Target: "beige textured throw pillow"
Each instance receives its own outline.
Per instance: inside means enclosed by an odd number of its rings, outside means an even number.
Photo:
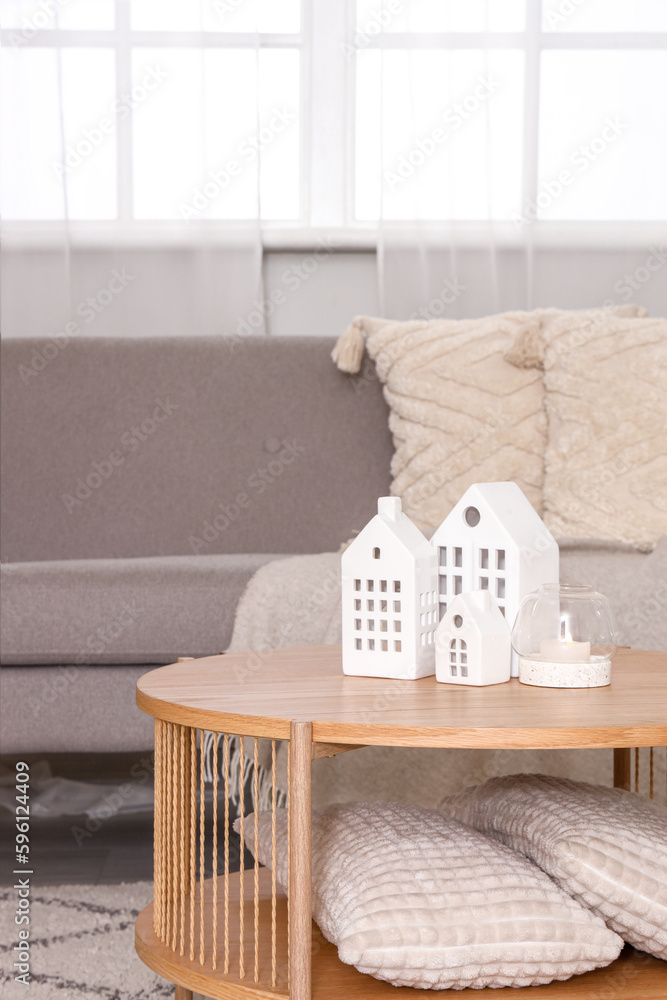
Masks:
[[[331,806],[313,815],[313,915],[326,939],[337,945],[340,959],[361,971],[396,985],[438,989],[493,986],[526,986],[546,983],[609,964],[619,953],[622,942],[604,923],[565,894],[540,869],[515,852],[436,812],[392,803],[375,802]],[[285,886],[287,877],[287,817],[282,810],[278,817],[277,879]],[[259,858],[262,864],[271,864],[271,814],[259,815]],[[246,822],[252,848],[254,822]]]
[[[402,497],[404,511],[428,535],[432,533],[470,485],[476,482],[515,481],[539,512],[542,506],[543,462],[546,434],[541,373],[513,366],[502,357],[518,336],[531,328],[539,334],[539,319],[526,312],[514,312],[478,319],[395,322],[359,316],[340,340],[332,356],[341,369],[355,373],[361,366],[364,344],[376,368],[369,364],[354,386],[362,392],[364,380],[378,377],[385,387],[384,394],[390,408],[389,424],[395,448],[392,464],[392,493]]]
[[[625,542],[648,552],[667,531],[667,319],[620,317],[590,313],[584,323],[573,324],[561,319],[543,327],[542,340],[548,431],[544,493],[544,519],[555,537]],[[534,353],[535,341],[523,339],[525,355]],[[511,358],[523,352],[520,339]]]
[[[604,919],[607,925],[635,947],[667,961],[667,810],[635,793],[539,775],[515,775],[493,779],[444,799],[439,808],[449,817],[465,822],[532,859],[570,894]]]
[[[476,319],[402,322],[358,316],[339,340],[332,357],[341,370],[358,375],[353,385],[361,393],[368,380],[380,378],[390,410],[389,424],[395,448],[392,464],[392,493],[402,497],[404,511],[429,536],[442,521],[469,486],[476,482],[516,481],[539,514],[543,507],[544,457],[547,442],[542,367],[546,331],[559,324],[573,330],[603,310],[566,312],[554,308],[529,312],[512,312]],[[644,311],[635,306],[621,306],[603,313],[635,314]],[[364,346],[371,360],[363,366]]]

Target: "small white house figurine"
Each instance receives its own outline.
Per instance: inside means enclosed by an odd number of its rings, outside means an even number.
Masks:
[[[434,635],[438,620],[436,555],[429,542],[403,511],[400,497],[383,497],[378,500],[378,512],[342,554],[342,616],[343,670],[345,674],[406,679],[416,679],[435,673]]]
[[[455,597],[450,603],[449,607],[436,632],[436,679],[441,682],[479,686],[496,684],[509,681],[511,660],[511,637],[509,625],[488,590],[474,590]]]
[[[431,537],[431,543],[437,555],[438,567],[439,616],[445,615],[454,596],[478,589],[487,590],[494,599],[511,628],[523,597],[545,583],[559,583],[559,552],[557,543],[518,485],[512,482],[496,482],[472,485]],[[518,659],[512,656],[512,676],[518,676]]]

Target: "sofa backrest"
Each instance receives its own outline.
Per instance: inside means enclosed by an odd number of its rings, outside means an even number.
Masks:
[[[332,339],[254,337],[240,342],[227,338],[73,338],[59,346],[54,341],[8,339],[2,343],[2,559],[9,562],[80,558],[257,552],[298,553],[334,550],[374,514],[377,496],[388,493],[392,450],[386,405],[375,377],[350,377],[339,372],[330,358]]]

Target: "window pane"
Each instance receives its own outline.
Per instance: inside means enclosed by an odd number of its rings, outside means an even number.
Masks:
[[[71,30],[108,30],[114,28],[114,0],[45,0],[38,2],[32,0],[0,0],[0,22],[3,28],[19,28],[16,44],[21,44],[30,39],[35,30],[45,30],[56,28]]]
[[[523,104],[523,54],[515,51],[399,51],[361,51],[357,57],[356,188],[356,217],[361,220],[378,219],[382,200],[382,217],[389,219],[462,219],[509,218],[521,196]]]
[[[64,189],[66,184],[69,217],[75,219],[110,219],[116,217],[116,148],[114,102],[114,53],[107,49],[62,49],[60,77],[58,71],[58,54],[55,49],[7,48],[2,58],[2,125],[1,148],[2,204],[5,217],[11,219],[55,219],[64,217]],[[64,135],[61,131],[59,107],[60,84],[62,91]]]
[[[142,49],[134,52],[133,70],[135,85],[157,68],[165,80],[134,113],[134,194],[137,219],[241,219],[258,217],[258,172],[261,153],[259,188],[263,218],[295,219],[299,212],[299,53],[294,50],[215,50]]]
[[[556,220],[658,220],[667,218],[667,105],[664,84],[665,53],[657,51],[549,51],[542,56],[539,158],[539,189],[540,218]]]
[[[381,29],[393,32],[468,32],[491,31],[522,31],[525,24],[525,0],[442,0],[357,0],[357,44],[363,44],[378,34]]]
[[[131,23],[135,30],[197,31],[202,30],[232,32],[296,33],[300,30],[300,0],[199,0],[131,0]]]
[[[602,32],[667,31],[667,3],[662,0],[586,0],[543,0],[543,31]]]

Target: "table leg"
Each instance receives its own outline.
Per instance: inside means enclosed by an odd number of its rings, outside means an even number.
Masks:
[[[312,764],[312,723],[292,722],[290,731],[288,804],[289,814],[289,954],[290,1000],[311,1000],[312,899],[311,876],[311,821],[312,803],[311,786]]]
[[[631,748],[615,748],[613,752],[614,756],[614,773],[613,777],[614,783],[614,787],[627,790],[631,790]]]
[[[182,986],[176,985],[175,988],[175,995],[174,1000],[193,1000],[193,992],[190,990]]]

